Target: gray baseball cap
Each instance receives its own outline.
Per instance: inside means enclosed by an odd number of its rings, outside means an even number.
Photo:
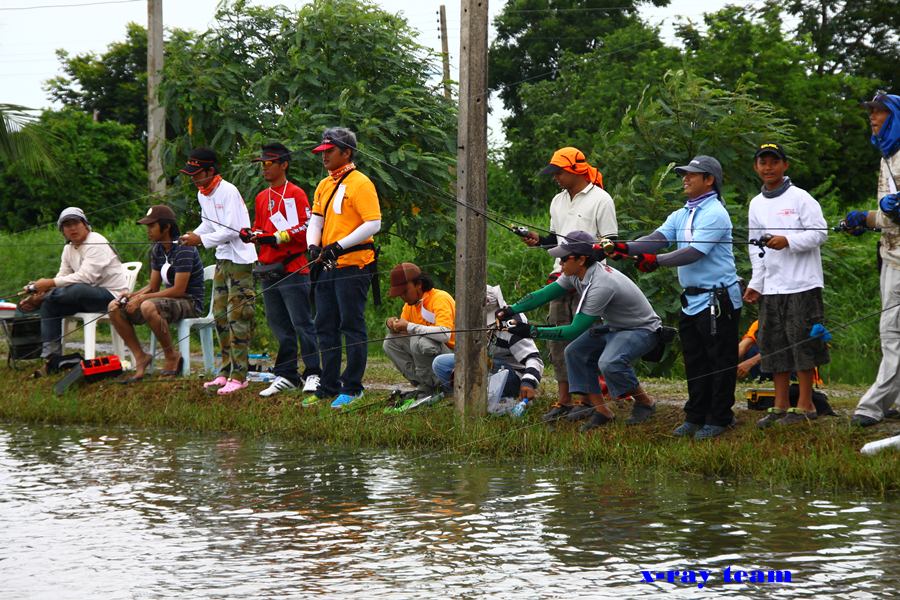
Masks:
[[[674,171],[677,175],[682,176],[686,173],[707,173],[714,177],[715,184],[717,189],[721,191],[723,179],[723,173],[721,165],[718,160],[710,156],[702,155],[698,155],[693,158],[688,165],[675,167]]]
[[[79,219],[84,222],[86,226],[90,226],[83,210],[77,207],[67,207],[61,212],[57,221],[58,229],[62,230],[64,222],[72,220]]]
[[[564,241],[557,246],[548,250],[548,253],[555,258],[563,258],[570,255],[592,256],[594,252],[593,248],[595,241],[594,236],[584,231],[576,230],[559,237]]]

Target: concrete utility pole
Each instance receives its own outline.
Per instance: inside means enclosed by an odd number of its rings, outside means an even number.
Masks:
[[[487,66],[488,0],[461,0],[460,75],[458,125],[457,197],[459,201],[471,206],[482,214],[461,204],[457,204],[456,283],[456,328],[461,330],[485,328],[486,244],[486,221],[482,215],[486,211],[487,173]],[[487,332],[462,333],[456,335],[456,360],[454,394],[457,411],[464,416],[483,416],[486,412],[488,369],[486,350]]]
[[[445,5],[440,5],[440,31],[442,46],[443,80],[444,94],[447,99],[451,99],[450,80],[450,73],[449,52],[447,26],[446,12]]]
[[[162,196],[165,192],[166,184],[163,169],[162,157],[165,140],[165,112],[159,101],[159,89],[163,65],[163,30],[162,7],[163,0],[148,0],[148,51],[147,60],[148,80],[147,84],[148,96],[148,176],[149,190],[151,194]]]

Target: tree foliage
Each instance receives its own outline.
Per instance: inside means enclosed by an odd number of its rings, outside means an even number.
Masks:
[[[863,2],[856,0],[767,0],[767,8],[776,10],[781,7],[799,20],[794,31],[801,36],[809,36],[817,61],[816,73],[850,73],[880,82],[887,87],[896,90],[899,82],[897,66],[900,62],[900,10],[897,0],[867,0]]]
[[[628,108],[639,100],[649,85],[651,91],[661,81],[664,73],[681,65],[678,50],[664,46],[657,31],[638,23],[633,23],[605,36],[601,47],[588,54],[579,55],[567,54],[562,57],[557,79],[525,84],[518,90],[525,109],[515,123],[507,121],[507,145],[504,167],[518,175],[518,190],[531,207],[545,207],[550,194],[556,193],[556,186],[550,178],[536,175],[557,148],[569,145],[579,147],[604,172],[606,167],[598,160],[607,136],[619,127],[622,116]]]
[[[135,23],[129,23],[126,28],[125,41],[111,43],[104,54],[87,53],[71,56],[61,48],[57,53],[64,74],[48,80],[45,87],[51,100],[90,114],[97,113],[97,118],[102,121],[111,120],[133,126],[134,131],[144,136],[147,125],[147,33],[145,28]],[[170,45],[167,51],[174,50]]]
[[[30,109],[22,106],[7,104],[0,104],[0,162],[21,161],[23,169],[37,176],[50,176],[56,173],[55,166],[50,157],[47,138],[38,134],[37,128],[27,127],[35,121]]]
[[[146,179],[143,143],[134,139],[134,128],[113,121],[96,122],[88,115],[73,109],[59,111],[45,111],[37,122],[24,126],[30,136],[55,140],[47,149],[60,178],[56,179],[36,175],[25,160],[0,160],[0,228],[16,231],[42,223],[54,223],[62,208],[74,205],[84,209],[94,225],[116,223],[136,216],[145,210],[143,199]]]
[[[875,180],[874,155],[868,140],[866,112],[859,108],[858,101],[872,93],[877,83],[849,72],[819,71],[821,56],[804,38],[793,38],[783,29],[784,13],[778,6],[768,5],[758,10],[730,7],[704,16],[706,31],[702,34],[692,25],[681,26],[678,33],[685,43],[685,61],[696,72],[724,90],[751,83],[753,95],[780,108],[797,130],[797,147],[791,155],[791,176],[802,188],[811,189],[832,177],[847,206],[853,205],[871,196]]]
[[[221,6],[214,27],[193,39],[185,34],[178,44],[184,50],[168,58],[163,96],[170,125],[176,134],[167,152],[171,173],[193,145],[212,145],[230,166],[228,174],[248,197],[263,184],[257,167],[248,161],[264,141],[279,140],[296,152],[291,177],[311,193],[324,174],[319,158],[310,153],[327,126],[347,126],[357,133],[359,145],[356,163],[373,179],[381,198],[384,227],[425,247],[446,253],[445,239],[453,233],[452,172],[455,156],[456,108],[429,82],[436,69],[435,57],[414,41],[414,33],[403,18],[387,13],[366,0],[318,0],[295,11],[283,7],[261,8],[241,1]]]
[[[542,210],[554,188],[553,183],[535,175],[556,147],[578,145],[600,168],[610,186],[627,178],[616,165],[644,164],[646,178],[658,167],[646,162],[656,155],[634,155],[614,146],[621,120],[640,99],[656,99],[662,94],[663,73],[680,70],[698,77],[710,90],[733,91],[780,109],[778,114],[794,127],[790,174],[798,184],[809,190],[827,183],[826,190],[839,196],[842,208],[870,202],[876,174],[877,156],[869,144],[866,114],[858,105],[884,80],[872,80],[873,70],[865,67],[891,61],[898,46],[862,41],[850,55],[830,50],[833,64],[821,70],[822,59],[811,31],[788,31],[789,10],[811,10],[818,2],[788,2],[785,9],[773,2],[759,8],[732,6],[702,16],[702,28],[689,21],[676,28],[683,47],[677,48],[663,44],[657,31],[636,20],[600,36],[598,48],[582,54],[563,54],[557,59],[553,78],[517,85],[515,96],[521,110],[506,121],[507,143],[501,165],[517,175],[513,183],[520,197],[529,199],[526,206]],[[846,23],[852,21],[857,32],[870,29],[888,40],[892,34],[883,27],[896,17],[841,2],[830,2],[841,9],[835,19],[843,23],[835,35],[850,35]],[[750,162],[754,145],[761,141],[748,134],[738,137],[745,162],[737,169],[748,182],[754,180]],[[728,154],[734,145],[716,148],[717,143],[730,141],[714,135],[701,143],[713,153]],[[532,15],[530,33],[539,37],[544,16]],[[648,140],[658,136],[657,131],[645,130]]]
[[[489,70],[490,88],[498,91],[505,107],[513,113],[513,121],[521,115],[523,107],[518,94],[518,82],[525,81],[553,80],[557,77],[563,55],[589,54],[603,47],[604,36],[623,27],[637,23],[637,9],[640,4],[651,3],[657,6],[666,6],[669,0],[519,0],[509,0],[494,21],[496,36],[491,46]]]

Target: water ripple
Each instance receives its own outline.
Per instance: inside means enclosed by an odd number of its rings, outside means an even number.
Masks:
[[[0,427],[0,522],[5,542],[0,548],[0,598],[240,598],[328,596],[377,598],[514,597],[691,597],[708,592],[727,597],[886,597],[899,588],[895,503],[757,489],[728,482],[680,478],[646,481],[604,480],[594,473],[430,457],[427,461],[384,452],[346,452],[232,437],[7,425]],[[792,584],[724,584],[724,569],[748,571],[791,570]],[[644,582],[640,571],[711,570],[705,590],[692,583]]]

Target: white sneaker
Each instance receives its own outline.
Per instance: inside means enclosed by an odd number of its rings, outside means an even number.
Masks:
[[[315,393],[318,389],[320,385],[320,376],[317,374],[312,374],[306,377],[302,390],[305,393]]]
[[[259,393],[259,396],[264,397],[269,397],[286,390],[296,389],[296,386],[287,379],[277,375],[275,379],[271,384],[271,385]]]

